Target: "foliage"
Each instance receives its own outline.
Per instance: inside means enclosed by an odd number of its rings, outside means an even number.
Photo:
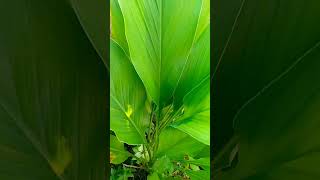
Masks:
[[[111,136],[110,143],[116,145],[117,151],[111,146],[111,164],[118,164],[118,168],[130,168],[135,177],[145,174],[149,180],[158,179],[209,179],[209,174],[210,114],[210,32],[209,18],[210,12],[209,0],[193,0],[187,3],[183,0],[137,0],[133,1],[121,0],[111,0],[111,4],[110,72],[111,80],[110,84],[111,96],[110,104],[111,112],[110,130],[117,136]],[[112,171],[124,171],[113,169]]]
[[[0,2],[0,137],[0,179],[7,180],[71,180],[105,179],[106,159],[106,143],[105,139],[107,112],[107,72],[102,60],[106,60],[106,55],[108,41],[107,24],[107,2],[98,0],[89,1],[79,0],[51,0],[47,1],[33,0],[11,0]]]
[[[315,0],[306,1],[292,0],[279,1],[275,0],[248,1],[244,0],[230,0],[214,4],[214,43],[213,52],[215,61],[214,65],[213,84],[217,84],[214,88],[214,112],[215,122],[213,131],[214,135],[213,164],[214,168],[213,179],[226,180],[232,179],[247,180],[304,179],[311,180],[320,178],[318,163],[320,159],[319,152],[320,144],[318,139],[320,123],[318,110],[320,101],[319,91],[320,63],[320,46],[319,1]]]

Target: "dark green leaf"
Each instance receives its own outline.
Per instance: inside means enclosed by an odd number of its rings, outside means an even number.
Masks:
[[[0,129],[0,179],[7,180],[75,180],[104,179],[106,162],[106,124],[107,98],[106,87],[107,72],[99,56],[82,30],[77,18],[69,4],[64,1],[10,0],[11,1],[0,1]]]
[[[234,120],[240,140],[239,145],[239,161],[235,168],[228,171],[221,171],[216,174],[216,179],[320,179],[316,163],[319,158],[319,151],[320,145],[317,138],[319,134],[319,118],[318,109],[320,100],[319,95],[319,71],[320,65],[319,60],[320,56],[319,39],[320,26],[318,22],[320,15],[318,10],[319,2],[315,0],[306,2],[298,1],[270,1],[264,0],[259,2],[251,1],[246,1],[229,44],[224,54],[219,68],[214,77],[216,81],[216,116],[217,128],[224,129],[220,124],[227,121],[231,129]]]
[[[108,29],[107,19],[108,17],[107,2],[103,0],[96,0],[92,1],[84,0],[70,0],[71,5],[74,11],[78,18],[83,30],[86,34],[92,45],[96,50],[102,60],[106,63],[108,57],[107,50],[108,36],[109,38]],[[80,29],[77,31],[81,31]]]

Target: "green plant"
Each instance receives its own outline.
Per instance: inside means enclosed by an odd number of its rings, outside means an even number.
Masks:
[[[119,168],[131,169],[134,176],[151,179],[167,179],[171,178],[186,179],[209,179],[210,109],[210,27],[209,22],[210,11],[209,0],[192,0],[187,2],[183,0],[111,0],[111,9],[110,70],[111,81],[110,85],[111,93],[110,107],[111,111],[111,118],[110,127],[112,132],[110,142],[110,157],[114,172]]]
[[[213,139],[214,143],[212,151],[214,168],[213,179],[226,180],[276,180],[280,179],[301,180],[307,180],[320,179],[319,166],[320,156],[319,129],[320,125],[319,114],[320,96],[319,92],[320,62],[320,26],[319,22],[320,14],[319,8],[320,2],[316,0],[303,1],[297,0],[262,0],[258,1],[240,0],[215,1],[214,8],[214,45],[213,49],[215,70],[213,75],[214,107],[213,114],[214,118]]]
[[[46,1],[34,0],[12,0],[0,2],[0,137],[0,180],[71,180],[106,179],[106,153],[107,145],[106,141],[107,121],[107,79],[107,70],[102,61],[107,58],[108,35],[107,30],[107,2],[96,0],[91,1],[77,0],[50,0]]]

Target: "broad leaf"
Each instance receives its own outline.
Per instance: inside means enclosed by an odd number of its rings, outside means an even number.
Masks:
[[[110,122],[110,127],[112,131],[114,131],[120,141],[130,144],[141,144],[146,143],[145,133],[148,123],[147,113],[145,109],[146,95],[144,87],[141,81],[135,71],[127,56],[117,43],[110,39],[110,51],[111,55],[110,59],[110,66],[112,67],[110,70],[110,95],[111,99],[110,106],[111,117]]]
[[[96,50],[102,60],[107,64],[106,62],[109,55],[107,54],[108,34],[108,26],[107,22],[108,14],[107,15],[108,9],[107,2],[103,0],[88,1],[86,0],[69,0],[72,7],[81,25],[83,30],[87,35],[87,37],[90,41],[92,45]]]
[[[191,164],[199,166],[206,170],[210,170],[210,159],[207,155],[207,157],[203,158],[188,160],[187,162]]]
[[[205,170],[193,171],[189,170],[185,173],[191,178],[189,179],[196,180],[201,180],[210,179],[210,172],[209,170]]]
[[[258,2],[252,1],[246,1],[229,44],[224,54],[216,76],[216,98],[215,113],[217,129],[224,129],[220,124],[227,121],[231,129],[233,121],[239,138],[239,160],[234,169],[219,172],[214,176],[218,179],[319,179],[320,175],[316,163],[319,159],[319,142],[317,138],[319,134],[319,116],[317,108],[319,104],[319,59],[320,55],[319,38],[320,25],[317,23],[320,16],[318,9],[319,1],[312,0],[307,2],[297,1],[263,1]]]
[[[12,0],[0,2],[0,91],[0,179],[29,180],[41,179],[46,180],[74,180],[105,179],[106,149],[105,133],[107,129],[106,118],[107,95],[106,91],[107,74],[103,63],[88,39],[69,4],[63,1]]]
[[[201,13],[198,21],[196,33],[195,40],[196,42],[203,33],[208,26],[210,26],[210,0],[202,0],[202,2]],[[210,44],[209,42],[208,44]]]
[[[160,179],[157,173],[155,172],[153,173],[149,175],[148,174],[147,180],[160,180]]]
[[[159,147],[156,153],[156,157],[161,157],[165,155],[169,157],[170,159],[175,160],[181,160],[185,158],[185,156],[192,156],[192,157],[199,153],[204,147],[207,147],[205,145],[197,141],[188,135],[174,128],[170,127],[168,127],[160,134],[159,141]]]
[[[319,152],[320,144],[318,140],[320,123],[319,120],[319,111],[317,110],[320,104],[320,84],[318,82],[320,64],[319,60],[320,56],[320,45],[319,43],[300,59],[299,62],[285,74],[253,100],[241,111],[236,120],[237,130],[240,136],[239,161],[235,169],[230,172],[226,172],[221,175],[222,179],[228,179],[231,177],[238,179],[248,179],[258,177],[261,179],[302,179],[318,179],[320,176],[316,163],[320,156]],[[273,103],[275,98],[278,103]]]
[[[120,5],[124,19],[125,25],[125,32],[129,47],[131,60],[133,64],[144,84],[148,93],[156,104],[162,108],[172,96],[184,68],[194,40],[201,9],[202,0],[192,0],[186,4],[184,0],[134,0],[130,1],[124,0],[119,0]]]
[[[121,46],[124,50],[127,55],[129,55],[128,45],[127,42],[125,34],[125,30],[123,16],[119,5],[118,0],[111,0],[110,3],[110,25],[111,35],[110,33],[111,38]]]
[[[207,78],[190,92],[190,93],[185,96],[184,101],[183,115],[174,122],[171,126],[177,128],[182,131],[188,134],[194,138],[207,145],[210,145],[210,84],[210,80],[209,75]]]
[[[181,102],[184,97],[197,86],[206,78],[209,76],[210,72],[210,26],[207,26],[204,30],[204,31],[200,36],[198,40],[194,43],[194,45],[191,50],[190,54],[186,63],[185,68],[181,77],[174,96],[175,104],[180,105]],[[208,80],[207,83],[211,83]],[[211,91],[207,91],[208,94]]]
[[[158,173],[160,175],[166,172],[166,171],[170,172],[173,171],[173,164],[169,158],[165,155],[165,156],[158,158],[156,160],[152,167],[153,171]]]
[[[130,153],[124,148],[124,144],[120,142],[119,141],[114,135],[110,135],[110,162],[114,164],[119,164],[125,161],[130,155]]]
[[[295,60],[313,46],[319,39],[320,26],[318,22],[319,14],[318,8],[319,2],[315,0],[304,2],[296,0],[289,1],[265,0],[260,1],[234,0],[227,1],[214,1],[213,21],[215,29],[213,31],[214,48],[213,55],[219,57],[214,57],[213,62],[220,62],[213,77],[214,90],[213,101],[214,110],[212,115],[215,119],[213,129],[214,146],[220,148],[232,137],[233,127],[233,119],[239,109],[272,81],[293,64]]]

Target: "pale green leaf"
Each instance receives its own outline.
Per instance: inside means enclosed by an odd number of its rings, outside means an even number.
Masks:
[[[171,127],[167,127],[160,135],[159,140],[159,147],[156,153],[156,157],[161,157],[165,155],[169,157],[170,159],[175,160],[181,160],[185,158],[185,156],[194,156],[200,152],[205,146],[205,145],[199,142],[188,135],[176,129]]]
[[[142,144],[146,142],[145,135],[145,131],[147,127],[148,123],[147,112],[146,114],[145,106],[146,96],[144,87],[141,81],[135,71],[127,56],[117,43],[110,39],[110,48],[111,58],[110,63],[111,67],[110,76],[110,96],[111,100],[110,106],[111,112],[110,127],[112,131],[114,131],[119,140],[126,143],[131,144]]]
[[[200,37],[207,27],[209,27],[210,21],[210,0],[202,0],[202,4],[200,17],[198,23],[196,33],[195,40],[198,40],[199,36]]]
[[[176,128],[188,134],[199,141],[207,145],[210,145],[210,80],[209,75],[203,82],[196,87],[188,94],[186,96],[183,101],[184,105],[183,112],[184,114],[174,122],[171,126]]]
[[[134,0],[130,1],[124,0],[118,0],[123,14],[125,25],[125,32],[127,39],[130,52],[131,60],[133,64],[144,84],[148,93],[157,105],[162,106],[171,98],[176,87],[182,72],[185,65],[193,43],[201,9],[202,0],[192,0],[187,3],[183,0]]]
[[[125,34],[125,29],[123,17],[118,1],[119,0],[111,0],[110,3],[110,29],[111,33],[110,35],[112,39],[118,43],[120,47],[122,47],[127,55],[129,56],[129,53],[128,46]]]
[[[186,63],[185,68],[181,77],[178,85],[175,91],[174,98],[175,104],[180,105],[183,98],[193,89],[197,86],[206,78],[210,75],[210,28],[211,27],[207,26],[204,31],[201,35],[199,39],[194,43],[194,45],[191,50],[190,54]],[[206,92],[210,94],[210,91]],[[208,83],[210,83],[209,80]]]

